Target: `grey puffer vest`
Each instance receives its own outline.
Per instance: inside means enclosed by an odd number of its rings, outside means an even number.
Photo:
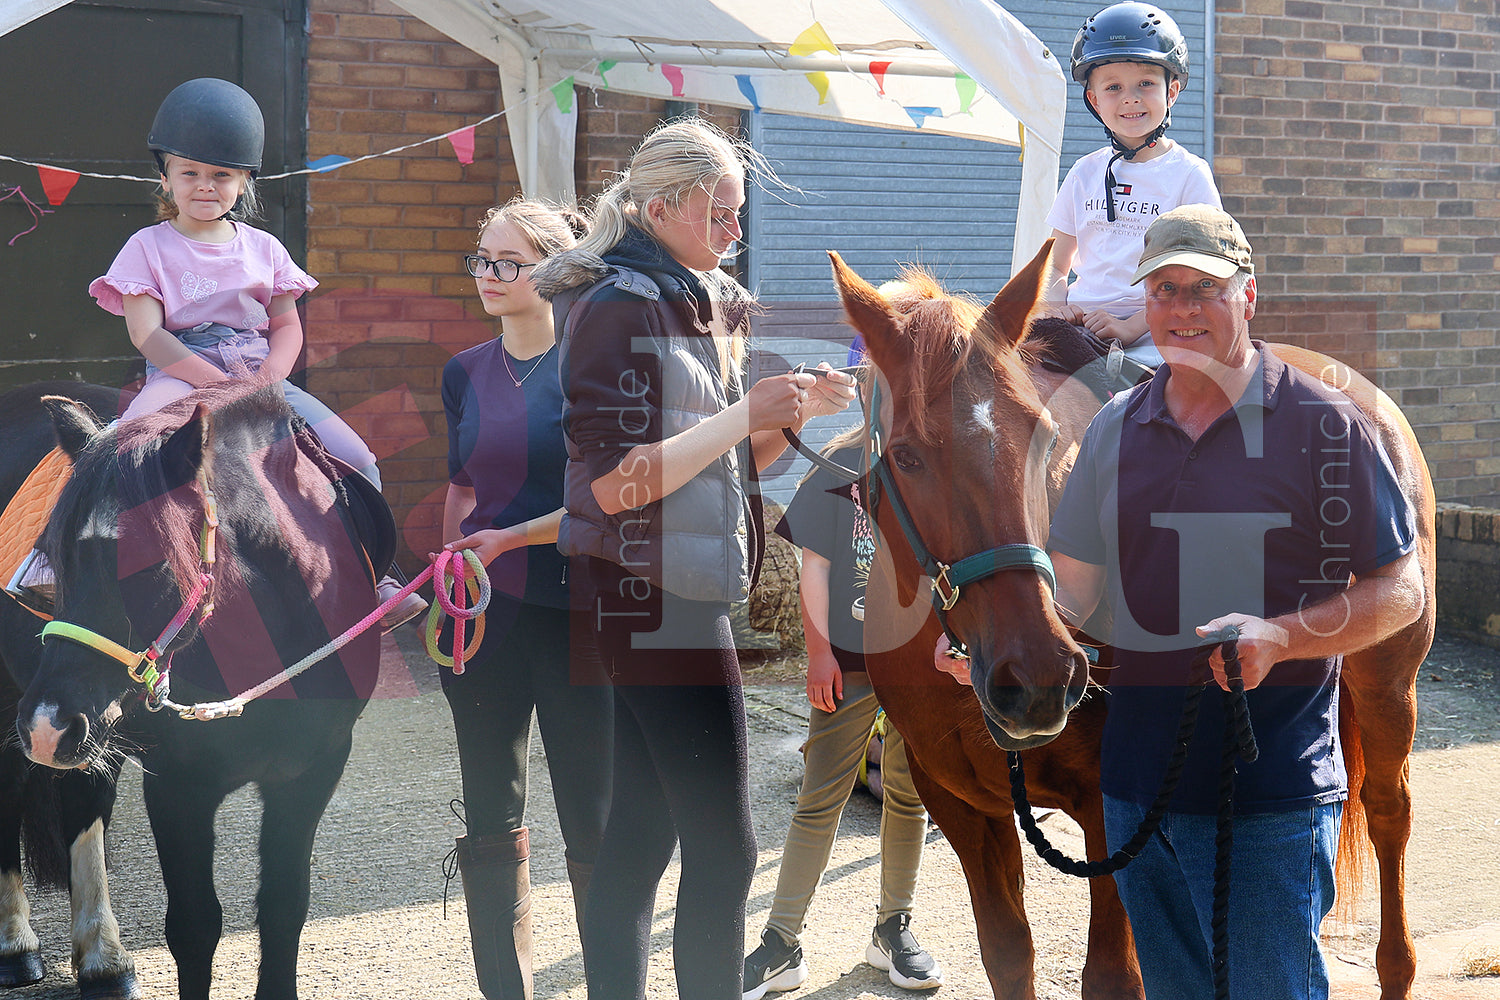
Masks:
[[[610,516],[599,507],[579,448],[569,436],[564,490],[566,511],[559,530],[558,548],[565,555],[589,555],[611,561],[681,598],[734,603],[747,598],[759,568],[762,541],[758,491],[748,442],[741,442],[664,499]],[[553,301],[564,358],[571,345],[574,322],[592,297],[609,288],[630,295],[629,306],[654,311],[661,335],[652,338],[649,353],[660,359],[661,440],[677,435],[725,409],[744,395],[741,373],[733,372],[726,386],[713,337],[689,330],[680,312],[663,300],[693,295],[671,274],[639,271],[580,251],[568,251],[550,258],[536,278],[539,292]],[[713,309],[712,333],[726,337],[722,308]],[[564,426],[573,403],[564,400]]]

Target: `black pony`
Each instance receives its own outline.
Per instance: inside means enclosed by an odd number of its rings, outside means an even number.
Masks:
[[[87,776],[116,774],[122,756],[138,757],[144,768],[143,790],[167,893],[165,936],[178,967],[179,995],[186,1000],[208,997],[223,915],[213,883],[214,814],[227,794],[254,781],[264,803],[260,840],[261,882],[256,903],[262,954],[256,1000],[295,999],[297,948],[308,908],[310,859],[316,827],[346,765],[354,723],[377,682],[379,630],[368,631],[307,671],[242,706],[230,699],[267,681],[367,616],[375,608],[373,582],[390,562],[394,540],[389,511],[357,475],[343,476],[275,388],[234,383],[192,394],[157,414],[102,428],[87,405],[31,388],[0,400],[0,417],[11,438],[19,426],[50,425],[75,466],[40,543],[57,576],[56,620],[38,641],[39,622],[4,608],[0,653],[23,688],[15,727],[21,747],[33,761]],[[157,706],[220,705],[191,719]],[[155,640],[166,648],[155,662],[128,662]],[[168,685],[146,689],[154,670],[167,674]],[[88,990],[94,970],[79,967],[80,987]],[[93,804],[107,821],[109,802],[97,794]],[[76,811],[88,788],[69,792]],[[174,618],[186,625],[169,638]]]

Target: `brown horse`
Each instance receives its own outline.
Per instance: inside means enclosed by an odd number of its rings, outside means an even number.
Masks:
[[[946,610],[946,625],[973,653],[974,692],[932,669],[932,651],[943,627],[930,602],[932,584],[888,501],[877,507],[880,548],[867,594],[866,641],[871,682],[909,747],[914,780],[930,812],[959,856],[969,882],[985,968],[996,998],[1032,998],[1034,952],[1023,906],[1022,861],[1009,792],[1004,749],[1024,750],[1031,802],[1062,809],[1082,826],[1089,859],[1107,856],[1098,779],[1104,700],[1085,696],[1091,678],[1084,654],[1055,609],[1046,573],[1027,563],[963,585]],[[1033,331],[1032,317],[1050,272],[1050,244],[983,309],[947,295],[925,275],[907,275],[913,295],[898,308],[832,256],[836,280],[851,324],[861,333],[882,379],[881,453],[914,527],[932,556],[948,564],[998,546],[1045,546],[1048,520],[1099,400],[1079,381],[1054,370],[1059,347]],[[1394,404],[1355,372],[1311,352],[1277,348],[1286,360],[1344,389],[1373,420],[1417,513],[1427,607],[1417,623],[1381,645],[1346,657],[1341,721],[1352,790],[1341,840],[1341,893],[1357,892],[1358,856],[1369,851],[1364,818],[1381,867],[1382,923],[1377,962],[1386,1000],[1408,997],[1416,966],[1403,903],[1402,859],[1411,824],[1405,763],[1415,727],[1414,680],[1433,635],[1433,492],[1416,441]],[[1082,984],[1085,999],[1143,996],[1130,930],[1111,878],[1091,879],[1092,914]]]

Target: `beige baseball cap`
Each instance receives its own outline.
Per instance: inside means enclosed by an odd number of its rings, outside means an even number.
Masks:
[[[1141,260],[1131,283],[1138,283],[1160,267],[1176,264],[1192,267],[1222,280],[1241,270],[1254,275],[1251,246],[1235,219],[1221,209],[1205,204],[1179,206],[1158,217],[1146,231]]]

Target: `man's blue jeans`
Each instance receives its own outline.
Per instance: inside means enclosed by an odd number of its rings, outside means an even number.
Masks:
[[[1291,811],[1242,815],[1235,817],[1229,912],[1230,993],[1237,1000],[1326,1000],[1329,994],[1328,974],[1318,943],[1319,927],[1335,900],[1334,869],[1342,802]],[[1114,876],[1132,926],[1147,997],[1151,1000],[1212,1000],[1211,928],[1216,822],[1215,816],[1169,812],[1138,858]],[[1147,807],[1104,796],[1106,834],[1112,852],[1134,835]]]

